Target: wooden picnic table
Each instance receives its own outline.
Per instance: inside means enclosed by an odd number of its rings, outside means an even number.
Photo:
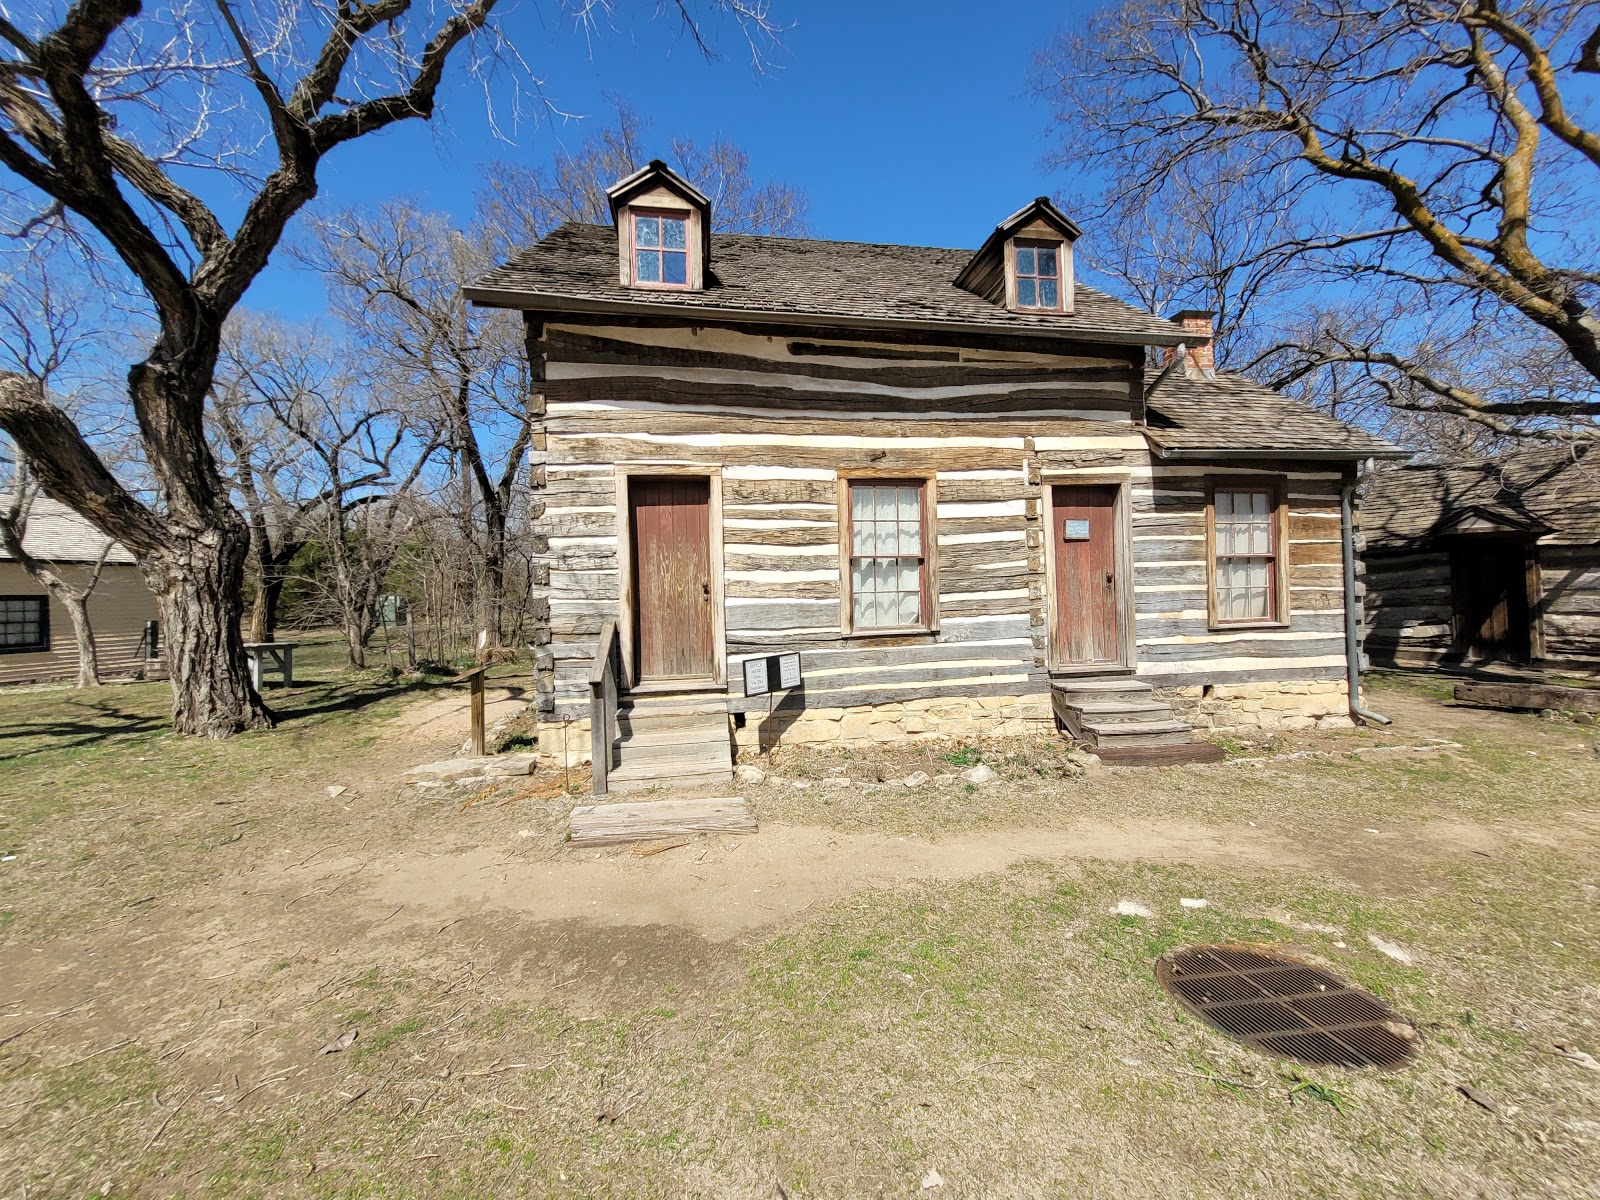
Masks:
[[[301,644],[290,642],[244,643],[249,660],[249,666],[252,683],[258,693],[262,691],[264,675],[270,672],[278,674],[285,688],[293,687],[293,652]]]

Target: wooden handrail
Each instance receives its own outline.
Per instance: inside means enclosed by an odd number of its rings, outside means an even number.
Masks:
[[[607,794],[612,743],[617,731],[619,640],[615,618],[607,618],[602,624],[597,641],[595,658],[589,674],[593,795],[600,796]]]

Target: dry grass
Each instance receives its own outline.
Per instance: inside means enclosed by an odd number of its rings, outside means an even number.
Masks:
[[[7,838],[25,852],[7,870],[0,1043],[0,1193],[32,1196],[779,1196],[1332,1196],[1593,1196],[1600,1171],[1599,1075],[1550,1049],[1568,1043],[1600,1056],[1596,761],[1580,731],[1561,723],[1448,710],[1398,688],[1383,697],[1408,714],[1403,732],[1279,742],[1270,763],[1051,778],[1033,769],[1053,748],[988,747],[1006,781],[971,793],[950,781],[919,792],[765,786],[751,792],[764,819],[957,840],[972,829],[1058,827],[1087,818],[1141,821],[1274,822],[1320,867],[1035,860],[961,882],[933,879],[858,891],[780,928],[716,944],[669,923],[627,929],[596,919],[531,925],[463,911],[405,946],[352,903],[344,925],[315,925],[311,900],[234,937],[259,940],[227,977],[130,1001],[142,978],[147,919],[120,908],[156,878],[246,900],[268,885],[259,862],[318,854],[308,865],[528,831],[535,865],[555,853],[562,799],[537,779],[474,803],[421,804],[392,785],[399,747],[384,741],[376,718],[404,698],[387,696],[267,745],[194,746],[143,730],[127,748],[33,742],[27,771],[53,788],[6,803]],[[1296,1067],[1247,1052],[1183,1014],[1154,984],[1152,959],[1174,944],[1235,939],[1281,944],[1381,993],[1423,1030],[1419,1064],[1393,1075]],[[244,843],[218,848],[210,812],[270,763],[283,800],[276,814],[251,790]],[[101,787],[145,822],[129,831],[142,867],[82,830]],[[558,964],[575,955],[648,982],[570,1003]],[[312,796],[333,765],[359,782],[360,803],[331,814]],[[1448,735],[1462,751],[1349,756],[1364,745]],[[94,978],[123,999],[52,1018]],[[1369,932],[1407,946],[1417,961],[1405,967],[1372,949]],[[316,1047],[350,1027],[362,1032],[347,1052],[320,1056]],[[227,916],[173,909],[201,937]],[[1369,817],[1382,819],[1387,841],[1349,844]],[[1152,920],[1111,915],[1121,898],[1148,905]],[[1494,1097],[1492,1115],[1462,1097],[1462,1083]],[[1475,838],[1412,837],[1444,823]],[[81,971],[44,977],[27,966],[48,961]],[[24,703],[0,695],[0,726]],[[946,1183],[920,1192],[929,1169]],[[818,780],[838,762],[805,767]]]

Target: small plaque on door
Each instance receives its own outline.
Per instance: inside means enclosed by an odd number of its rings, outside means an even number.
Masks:
[[[1070,519],[1064,519],[1063,528],[1063,540],[1090,540],[1090,522],[1086,519]]]

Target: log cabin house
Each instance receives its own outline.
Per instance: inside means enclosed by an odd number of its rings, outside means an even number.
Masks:
[[[1075,281],[1072,256],[1080,229],[1045,198],[1004,219],[976,251],[713,233],[709,200],[657,161],[610,189],[611,225],[565,223],[467,290],[473,302],[522,311],[542,419],[529,457],[543,561],[536,572],[538,707],[569,755],[593,709],[609,713],[613,687],[622,712],[588,735],[614,786],[727,777],[728,751],[790,741],[854,744],[910,736],[1018,733],[1056,723],[1103,753],[1130,746],[1175,759],[1192,753],[1193,726],[1345,726],[1350,719],[1340,508],[1362,459],[1398,453],[1388,444],[1213,365],[1209,312],[1162,320]],[[797,651],[804,680],[779,695],[745,695],[745,659]]]
[[[24,553],[46,564],[77,588],[95,582],[88,606],[101,676],[133,675],[146,670],[145,622],[157,619],[157,605],[130,550],[106,538],[96,527],[68,507],[40,494],[30,500],[22,544]],[[68,611],[0,545],[0,684],[41,682],[75,678],[79,655]]]
[[[1523,451],[1494,461],[1400,467],[1375,474],[1363,500],[1363,521],[1367,539],[1367,643],[1373,663],[1404,668],[1466,666],[1502,663],[1557,666],[1580,670],[1600,670],[1600,460],[1589,446]]]

